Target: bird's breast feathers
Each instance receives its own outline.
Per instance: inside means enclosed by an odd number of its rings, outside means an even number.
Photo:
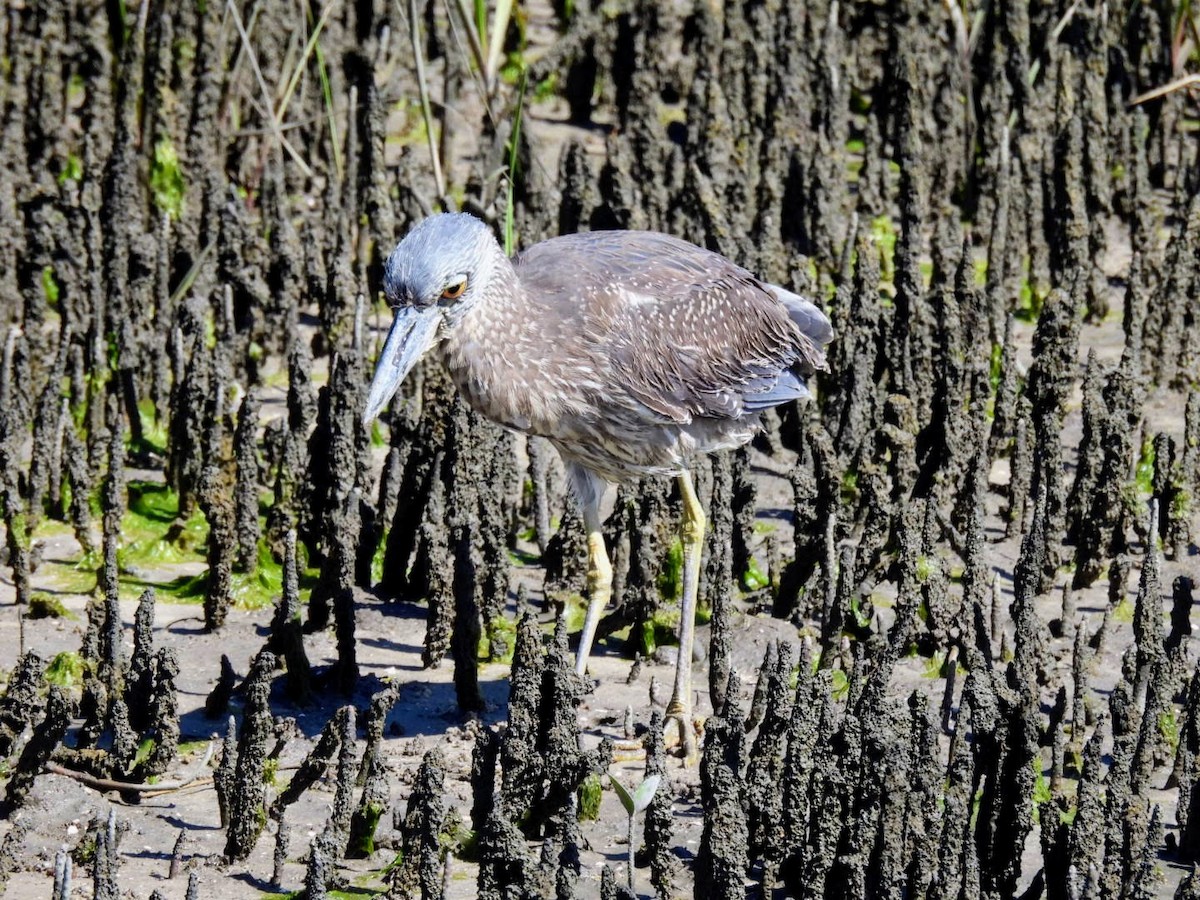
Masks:
[[[601,389],[601,375],[593,365],[568,352],[563,342],[548,340],[533,329],[512,321],[497,321],[495,316],[481,316],[472,321],[468,317],[443,346],[443,360],[452,378],[468,403],[491,419],[516,431],[553,437],[564,422],[595,408],[595,393]]]

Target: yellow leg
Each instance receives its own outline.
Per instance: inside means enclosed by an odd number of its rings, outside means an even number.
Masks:
[[[575,495],[579,502],[588,542],[588,603],[576,661],[576,673],[582,677],[586,672],[588,659],[600,619],[612,593],[612,567],[607,554],[601,529],[601,506],[603,498],[609,486],[601,476],[577,463],[564,460]]]
[[[680,612],[679,649],[673,694],[666,712],[667,718],[678,721],[680,732],[680,741],[685,753],[685,762],[694,762],[698,755],[692,720],[692,661],[701,554],[707,522],[706,517],[695,491],[690,474],[685,472],[678,479],[683,502],[681,537],[684,558],[683,593]]]
[[[613,570],[606,551],[604,540],[598,522],[586,522],[588,529],[588,578],[589,598],[577,656],[576,671],[581,677],[586,671],[588,658],[600,618],[611,597]]]

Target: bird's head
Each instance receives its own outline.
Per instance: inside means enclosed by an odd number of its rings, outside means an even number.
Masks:
[[[437,214],[422,221],[402,239],[387,259],[384,274],[384,295],[394,311],[394,319],[375,370],[363,422],[370,422],[384,409],[409,372],[429,349],[461,319],[462,315],[483,298],[507,260],[486,223],[468,214]]]

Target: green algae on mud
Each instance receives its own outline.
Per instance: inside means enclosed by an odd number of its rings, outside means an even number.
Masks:
[[[164,483],[132,480],[128,486],[129,497],[127,510],[121,521],[121,545],[118,551],[119,581],[122,599],[135,599],[145,588],[153,588],[159,596],[183,603],[203,603],[209,571],[171,575],[172,567],[206,563],[207,522],[199,511],[180,523],[178,495]],[[258,609],[272,605],[282,592],[283,572],[281,563],[275,560],[264,541],[260,541],[254,572],[233,572],[231,594],[234,604],[243,609]],[[71,559],[46,561],[43,565],[52,587],[68,593],[89,595],[96,590],[98,570],[103,562],[101,553],[97,551]],[[62,523],[46,520],[35,535],[42,538],[64,534],[67,530]],[[306,600],[316,577],[305,572],[300,579],[302,601]]]
[[[62,651],[57,654],[48,665],[43,676],[46,682],[68,690],[81,686],[87,666],[85,660],[76,651]]]
[[[232,572],[230,595],[234,605],[247,611],[272,606],[283,593],[283,565],[275,561],[264,540],[259,540],[256,570],[252,572]],[[206,570],[194,575],[182,575],[164,582],[122,575],[121,585],[134,585],[140,590],[151,586],[161,595],[185,603],[202,603],[206,596],[209,574]],[[307,570],[299,578],[301,605],[305,604],[317,579],[315,571]]]
[[[61,600],[43,592],[34,592],[31,596],[26,618],[32,619],[47,618],[61,618],[74,619],[75,617],[63,604]]]
[[[359,887],[349,886],[343,889],[329,889],[324,895],[331,900],[360,900],[367,898],[379,896],[379,892],[369,887]],[[307,896],[307,892],[303,890],[287,893],[268,892],[261,895],[266,900],[293,900]]]

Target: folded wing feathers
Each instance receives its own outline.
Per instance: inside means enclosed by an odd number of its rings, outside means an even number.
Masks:
[[[823,347],[833,336],[828,318],[809,300],[760,279],[724,258],[682,240],[655,232],[585,232],[538,243],[517,260],[521,281],[532,291],[572,298],[601,328],[591,339],[607,353],[617,384],[653,413],[681,424],[695,417],[736,418],[809,395],[803,378],[826,367]]]
[[[663,297],[655,304],[626,304],[625,316],[629,321],[616,356],[621,383],[648,408],[675,421],[685,422],[693,417],[734,418],[809,395],[802,378],[825,366],[820,340],[829,338],[827,319],[815,307],[793,294],[794,302],[785,302],[757,280],[721,278],[681,296]]]

